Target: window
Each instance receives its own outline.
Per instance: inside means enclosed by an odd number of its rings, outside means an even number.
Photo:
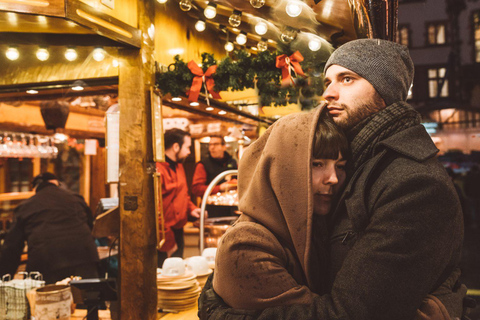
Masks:
[[[430,45],[441,45],[446,44],[447,40],[446,39],[446,24],[442,22],[438,23],[431,23],[427,24],[427,43]]]
[[[480,12],[474,12],[473,17],[473,23],[474,31],[473,29],[474,35],[474,42],[475,58],[475,62],[480,63]]]
[[[432,68],[428,69],[428,80],[429,94],[429,98],[444,97],[449,97],[448,90],[448,81],[445,76],[446,76],[446,68]]]
[[[408,26],[400,26],[398,30],[397,37],[397,42],[408,47],[410,46],[410,30]]]

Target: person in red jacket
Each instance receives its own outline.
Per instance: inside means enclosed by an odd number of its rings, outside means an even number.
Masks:
[[[158,257],[158,265],[160,268],[167,257],[183,257],[184,241],[183,234],[184,236],[183,228],[187,221],[188,214],[195,218],[199,218],[200,214],[200,209],[193,204],[190,198],[184,169],[182,163],[190,154],[191,140],[190,134],[180,129],[175,128],[165,132],[164,137],[166,162],[157,163],[157,172],[161,173],[162,185],[162,189],[163,209],[165,225],[165,242],[161,248]]]

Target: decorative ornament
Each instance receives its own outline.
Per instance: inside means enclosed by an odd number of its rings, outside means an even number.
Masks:
[[[206,25],[205,21],[201,20],[198,20],[195,25],[195,29],[199,32],[203,32],[206,28]]]
[[[293,82],[292,73],[294,74],[295,78],[299,75],[306,77],[300,65],[300,64],[304,59],[300,52],[296,50],[292,55],[288,56],[285,54],[276,57],[276,67],[282,70],[282,87],[290,86]]]
[[[231,16],[230,16],[228,21],[229,23],[232,27],[236,27],[240,26],[241,22],[242,11],[234,10]]]
[[[255,8],[260,8],[265,5],[265,0],[250,0],[251,5]]]
[[[247,37],[246,33],[242,31],[242,32],[238,34],[236,38],[236,42],[240,45],[242,45],[246,44],[247,41]]]
[[[181,10],[186,12],[187,11],[191,10],[192,6],[192,4],[190,0],[181,0],[179,3],[179,5]]]
[[[295,29],[287,27],[283,32],[280,37],[281,40],[286,44],[290,43],[291,42],[295,39],[297,35],[297,31]]]
[[[228,41],[228,43],[227,41],[224,47],[227,52],[230,52],[234,50],[234,44],[232,42]]]
[[[6,51],[6,56],[9,60],[14,61],[18,59],[20,55],[18,49],[15,47],[9,47]]]
[[[203,85],[205,88],[205,93],[208,106],[209,105],[208,91],[214,99],[221,99],[219,93],[214,90],[215,83],[212,76],[217,71],[217,65],[213,65],[208,68],[205,73],[203,71],[193,60],[188,63],[188,67],[194,76],[188,95],[189,101],[193,102],[197,102],[200,91]]]
[[[207,6],[204,10],[204,14],[207,19],[211,19],[215,18],[216,14],[216,9],[217,5],[215,3],[211,2],[209,2]]]
[[[262,40],[258,42],[257,47],[258,51],[262,52],[267,50],[268,49],[268,45],[266,41],[262,37]]]
[[[49,57],[49,53],[47,49],[45,48],[39,48],[36,52],[36,56],[38,60],[42,61],[46,61]]]

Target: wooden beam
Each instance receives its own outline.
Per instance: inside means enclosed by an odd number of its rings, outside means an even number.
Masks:
[[[140,50],[130,49],[119,50],[120,63],[119,76],[120,134],[119,182],[120,230],[120,320],[154,320],[157,316],[157,299],[156,276],[157,259],[156,242],[156,227],[153,187],[153,151],[150,110],[151,110],[150,89],[155,84],[154,71],[154,40],[146,36],[142,40]],[[148,35],[148,29],[154,22],[155,9],[153,0],[139,0],[138,5],[138,14],[139,28],[142,34]]]

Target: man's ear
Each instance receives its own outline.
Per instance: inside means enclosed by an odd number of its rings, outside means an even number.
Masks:
[[[172,145],[172,149],[175,153],[179,152],[180,148],[180,147],[179,143],[175,143]]]

